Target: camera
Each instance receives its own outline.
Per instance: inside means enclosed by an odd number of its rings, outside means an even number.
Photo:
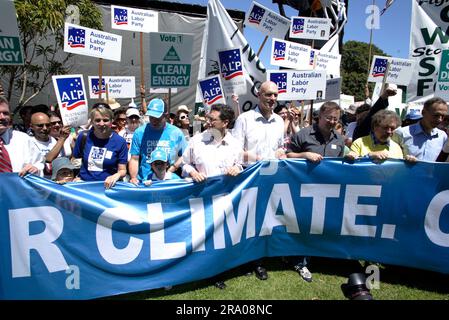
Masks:
[[[345,297],[350,300],[374,300],[369,290],[366,285],[366,279],[364,273],[354,273],[349,276],[347,283],[341,285],[341,289]]]

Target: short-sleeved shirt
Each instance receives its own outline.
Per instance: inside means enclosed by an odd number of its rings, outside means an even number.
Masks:
[[[139,127],[134,133],[130,151],[132,156],[139,156],[139,162],[138,179],[142,181],[149,177],[152,172],[150,163],[149,163],[151,152],[156,148],[162,148],[169,156],[169,161],[172,165],[181,156],[187,146],[187,143],[184,135],[180,129],[168,123],[165,126],[162,130],[155,129],[149,124]]]
[[[291,142],[287,150],[287,154],[289,152],[301,153],[302,152],[313,152],[321,155],[324,157],[342,157],[344,154],[344,150],[345,144],[343,136],[332,130],[330,137],[328,141],[325,140],[318,127],[316,123],[313,125],[302,129],[298,132],[291,138]]]
[[[268,120],[261,113],[259,107],[256,108],[243,113],[238,117],[232,130],[232,135],[240,142],[241,148],[245,151],[249,151],[259,156],[263,159],[275,159],[275,151],[284,146],[284,122],[280,116],[274,113],[273,112]],[[246,165],[253,164],[251,163],[246,163]]]
[[[80,170],[80,178],[84,181],[104,181],[109,176],[118,172],[118,164],[127,164],[127,155],[128,151],[126,141],[116,133],[112,132],[111,136],[106,139],[101,139],[97,138],[92,130],[90,130],[87,135],[85,143],[84,150],[80,150],[83,137],[82,133],[78,137],[73,152],[73,156],[76,158],[82,158],[82,164]]]
[[[399,128],[394,132],[393,140],[399,144],[402,147],[404,155],[411,155],[415,157],[419,160],[428,161],[436,161],[437,158],[447,141],[447,134],[443,131],[437,128],[433,128],[430,135],[425,132],[419,122],[408,126]]]
[[[373,138],[371,134],[360,138],[356,139],[352,144],[350,148],[351,151],[355,152],[358,156],[362,157],[367,155],[371,152],[374,152],[387,150],[389,153],[389,158],[398,159],[403,159],[403,153],[401,147],[394,141],[390,139],[389,143],[385,144],[375,143]]]

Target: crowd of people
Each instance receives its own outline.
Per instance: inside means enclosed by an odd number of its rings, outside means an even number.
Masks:
[[[396,94],[395,88],[385,85],[379,98],[373,105],[367,104],[342,110],[336,102],[325,102],[313,115],[313,120],[306,119],[301,110],[290,102],[283,104],[278,101],[278,89],[275,83],[266,80],[259,88],[257,106],[252,110],[239,114],[238,97],[233,97],[233,106],[219,104],[213,105],[204,117],[200,130],[194,136],[191,121],[195,117],[186,105],[178,106],[173,115],[164,100],[157,98],[151,100],[147,106],[143,99],[141,110],[133,106],[127,108],[102,102],[92,106],[89,115],[89,123],[79,128],[72,128],[63,125],[61,116],[57,111],[44,105],[19,107],[19,113],[23,123],[12,123],[11,107],[6,97],[0,96],[0,172],[16,172],[21,176],[28,174],[36,174],[61,184],[79,181],[103,181],[106,189],[112,188],[118,181],[123,180],[135,185],[142,184],[150,187],[154,181],[187,178],[199,183],[212,176],[221,175],[236,176],[246,168],[261,160],[272,159],[301,158],[313,162],[319,162],[327,157],[345,157],[349,162],[364,157],[380,162],[389,159],[403,159],[411,163],[419,161],[447,161],[449,153],[448,133],[449,129],[448,105],[445,101],[437,97],[425,101],[422,113],[414,111],[409,113],[403,123],[396,113],[388,110],[388,98]],[[312,282],[312,274],[308,268],[309,257],[289,257],[289,262],[305,281]],[[258,279],[264,280],[269,277],[261,259],[253,262],[250,266]],[[217,287],[224,288],[224,281],[217,281]]]

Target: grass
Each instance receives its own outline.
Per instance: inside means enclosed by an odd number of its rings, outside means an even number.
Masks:
[[[209,279],[175,286],[171,290],[159,289],[145,291],[110,297],[110,299],[159,300],[346,300],[340,288],[342,283],[346,283],[348,275],[356,270],[354,261],[312,257],[309,270],[313,273],[313,282],[308,283],[301,279],[299,275],[283,263],[280,258],[273,258],[265,259],[264,263],[269,273],[269,279],[265,281],[259,281],[254,275],[246,276],[240,267],[226,272],[222,276],[228,288],[221,290],[215,287],[213,279]],[[380,270],[380,288],[370,290],[375,300],[449,300],[449,276],[429,271],[388,265]]]

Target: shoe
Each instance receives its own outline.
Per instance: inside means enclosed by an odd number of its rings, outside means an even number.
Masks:
[[[268,274],[265,268],[261,266],[257,266],[254,271],[255,272],[255,276],[260,280],[267,280],[268,278]]]
[[[295,269],[299,274],[302,278],[304,280],[308,282],[312,282],[312,275],[308,268],[304,266],[304,267],[295,266]]]
[[[217,288],[222,290],[226,288],[227,287],[224,281],[219,281],[215,282],[214,286]]]

